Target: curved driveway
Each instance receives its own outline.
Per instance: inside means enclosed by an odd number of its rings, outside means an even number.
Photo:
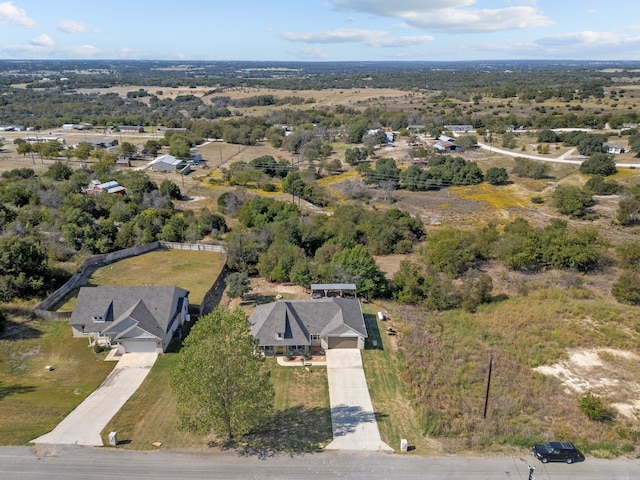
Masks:
[[[115,367],[100,386],[50,432],[30,442],[38,444],[71,444],[91,446],[104,446],[100,434],[112,418],[139,387],[142,383],[151,369],[157,358],[157,353],[127,353],[122,356]]]
[[[356,349],[333,349],[326,351],[327,367],[333,434],[334,440],[324,448],[339,450],[391,451],[394,450],[382,441],[377,424],[364,373],[360,350]]]

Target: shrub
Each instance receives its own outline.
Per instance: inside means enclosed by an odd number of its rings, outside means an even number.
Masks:
[[[531,203],[536,204],[543,204],[544,202],[544,201],[543,197],[539,196],[535,196],[531,198]]]
[[[608,419],[609,413],[604,402],[601,398],[589,391],[582,395],[581,395],[578,401],[578,407],[591,421],[604,421]]]

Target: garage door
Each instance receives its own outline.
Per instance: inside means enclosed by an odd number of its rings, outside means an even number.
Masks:
[[[136,341],[131,340],[122,342],[126,353],[151,353],[156,352],[156,340],[150,341],[149,340],[143,341]]]
[[[328,349],[345,348],[358,348],[358,337],[328,337]]]

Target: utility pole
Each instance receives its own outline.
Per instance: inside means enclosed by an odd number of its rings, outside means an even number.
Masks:
[[[489,368],[487,384],[486,388],[486,392],[484,408],[483,418],[486,419],[488,404],[490,387],[492,371],[493,359],[493,355],[490,356]]]

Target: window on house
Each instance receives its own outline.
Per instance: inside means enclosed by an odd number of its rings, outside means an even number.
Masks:
[[[276,339],[282,339],[284,338],[284,334],[279,332],[275,334]]]
[[[311,336],[311,340],[318,340],[320,339],[320,335],[316,334],[312,334]]]
[[[273,346],[265,346],[262,348],[266,351],[271,351],[273,350]]]
[[[103,322],[105,321],[103,316],[92,316],[92,321],[97,322]]]

